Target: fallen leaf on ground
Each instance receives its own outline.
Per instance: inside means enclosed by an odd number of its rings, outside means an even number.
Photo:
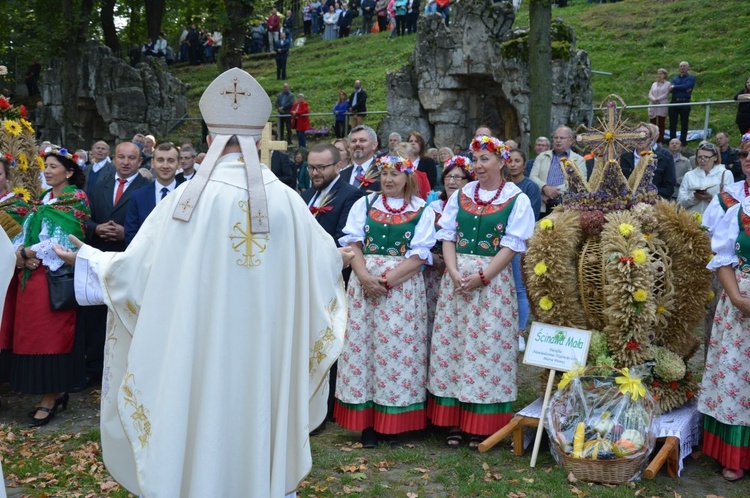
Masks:
[[[550,467],[550,468],[545,469],[545,471],[544,472],[548,474],[554,469]]]
[[[587,496],[587,493],[581,490],[574,486],[571,488],[571,492],[577,496],[579,498],[583,498]]]
[[[578,480],[572,472],[570,472],[567,477],[567,481],[572,484],[576,483]]]
[[[361,472],[358,472],[351,475],[351,478],[357,480],[366,480],[367,478],[366,474],[365,474]]]
[[[421,473],[425,473],[429,472],[429,470],[424,468],[413,468],[413,470],[414,470]]]
[[[634,496],[638,496],[647,488],[643,487],[635,491]]]
[[[485,470],[490,470],[490,465],[485,462],[483,462],[482,467]]]
[[[406,498],[418,498],[418,494],[413,492],[407,492],[406,496],[408,497]]]
[[[522,492],[511,492],[506,496],[509,498],[525,498],[526,496],[526,494]]]
[[[534,479],[532,478],[523,478],[523,481],[529,484],[533,484],[534,483]]]
[[[519,484],[520,481],[517,479],[511,479],[506,482],[511,485],[515,485]]]

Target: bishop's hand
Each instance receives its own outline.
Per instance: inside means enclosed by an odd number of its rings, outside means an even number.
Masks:
[[[54,251],[63,262],[71,266],[74,266],[77,252],[67,249],[61,245],[57,244],[53,247]],[[71,243],[76,246],[79,250],[84,244],[83,242],[73,235],[69,235],[68,237]]]

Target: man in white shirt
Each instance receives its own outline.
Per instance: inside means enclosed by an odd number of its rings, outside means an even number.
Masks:
[[[85,189],[90,198],[93,187],[97,182],[99,178],[114,174],[114,167],[109,158],[110,147],[105,141],[98,141],[92,146],[90,159],[91,163],[89,167],[85,169],[85,174],[86,180]]]
[[[196,171],[196,165],[195,161],[196,155],[196,151],[189,145],[183,145],[179,152],[179,166],[181,170],[176,176],[180,182],[192,179]]]
[[[155,180],[151,187],[142,188],[133,193],[128,205],[124,228],[125,232],[125,242],[128,246],[148,216],[158,203],[174,190],[174,189],[185,180],[176,178],[176,173],[179,162],[180,152],[171,142],[165,142],[155,147],[152,165]]]

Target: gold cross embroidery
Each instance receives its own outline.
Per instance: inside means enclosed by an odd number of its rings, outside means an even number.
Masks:
[[[189,199],[182,203],[180,203],[180,205],[183,210],[184,211],[188,210],[194,206],[190,204],[190,200]]]
[[[236,77],[232,79],[233,84],[233,88],[227,89],[221,91],[221,95],[225,95],[230,96],[233,100],[232,108],[236,110],[239,106],[238,100],[238,96],[248,97],[252,94],[241,89],[238,89],[237,79]]]
[[[619,113],[615,100],[611,100],[607,102],[604,114],[604,119],[597,118],[601,127],[602,131],[594,131],[578,134],[576,139],[578,143],[594,145],[593,153],[601,152],[604,157],[604,165],[611,161],[617,161],[620,153],[622,149],[629,149],[628,145],[644,139],[646,135],[643,131],[637,132],[626,129],[624,124],[621,120],[621,109]]]
[[[232,241],[232,247],[235,252],[245,251],[242,254],[243,257],[237,260],[237,265],[247,268],[257,266],[261,263],[254,250],[257,249],[259,254],[264,252],[267,246],[258,240],[269,241],[268,235],[257,235],[252,233],[249,206],[247,201],[240,201],[239,206],[245,214],[245,228],[242,227],[242,222],[236,222],[232,229],[238,234],[228,236]]]

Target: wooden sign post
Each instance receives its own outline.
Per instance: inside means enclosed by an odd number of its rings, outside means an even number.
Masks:
[[[270,168],[271,166],[271,151],[273,150],[286,152],[288,145],[286,141],[272,140],[272,124],[268,121],[264,128],[261,136],[260,157],[260,162]]]
[[[567,372],[578,366],[585,366],[591,338],[591,332],[589,331],[534,322],[531,327],[524,357],[523,363],[550,369],[549,376],[544,396],[542,409],[535,439],[530,466],[535,467],[541,442],[546,413],[555,377],[557,371]]]

